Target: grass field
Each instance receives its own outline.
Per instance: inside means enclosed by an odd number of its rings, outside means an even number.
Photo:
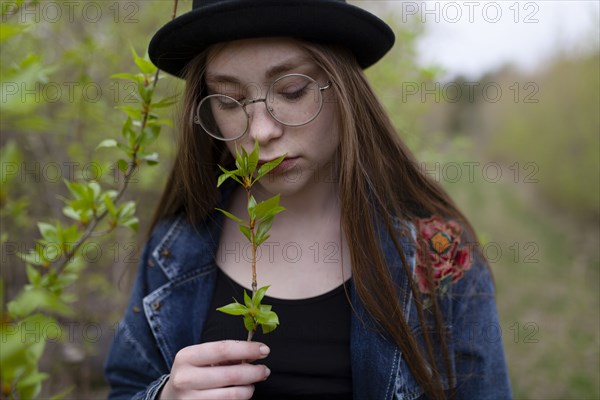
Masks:
[[[535,183],[517,183],[509,179],[492,183],[476,175],[472,183],[467,180],[454,183],[444,182],[445,186],[475,226],[488,257],[496,280],[498,305],[504,343],[515,399],[600,399],[599,338],[600,311],[599,288],[599,236],[597,223],[577,223],[540,202],[536,196]]]

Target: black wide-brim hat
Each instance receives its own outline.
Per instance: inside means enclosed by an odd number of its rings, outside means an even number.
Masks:
[[[149,46],[149,56],[153,63],[160,69],[176,76],[182,77],[185,66],[198,54],[213,44],[240,39],[264,37],[292,37],[320,43],[327,43],[344,46],[352,52],[362,68],[367,68],[383,57],[393,46],[395,39],[394,33],[388,25],[376,16],[358,7],[348,4],[343,0],[194,0],[192,10],[176,18],[161,28],[153,37]]]

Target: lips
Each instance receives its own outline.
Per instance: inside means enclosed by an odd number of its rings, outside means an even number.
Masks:
[[[269,172],[269,174],[277,175],[283,173],[287,171],[295,166],[299,158],[300,157],[286,157],[278,166]],[[269,162],[273,160],[259,160],[258,162],[258,166],[259,168],[264,164]]]
[[[274,157],[276,158],[268,159],[259,159],[258,163],[258,167],[261,167],[262,165],[272,161],[280,157]],[[295,157],[287,157],[283,160],[293,159],[297,157]]]

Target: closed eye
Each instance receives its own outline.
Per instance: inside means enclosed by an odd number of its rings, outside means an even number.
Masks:
[[[216,100],[215,105],[219,110],[229,110],[234,109],[239,107],[239,103],[234,99],[229,97],[223,96],[214,96],[216,97],[212,99]]]
[[[306,85],[299,90],[298,90],[291,92],[284,92],[280,93],[282,97],[283,97],[287,100],[292,101],[297,100],[304,96],[306,94],[307,90],[306,90],[308,85]]]

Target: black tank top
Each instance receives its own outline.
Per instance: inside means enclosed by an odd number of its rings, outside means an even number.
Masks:
[[[331,400],[352,399],[352,385],[350,351],[350,321],[351,311],[343,285],[327,293],[312,298],[297,300],[274,299],[266,296],[261,303],[272,305],[280,320],[280,326],[271,333],[263,334],[259,329],[252,339],[267,344],[271,350],[270,355],[265,359],[258,362],[270,368],[271,374],[267,380],[256,384],[253,399],[308,399]],[[243,303],[243,288],[218,268],[217,283],[200,341],[205,342],[229,339],[238,340],[246,340],[247,332],[243,326],[242,317],[235,317],[216,311],[217,308],[232,302],[232,297]]]

